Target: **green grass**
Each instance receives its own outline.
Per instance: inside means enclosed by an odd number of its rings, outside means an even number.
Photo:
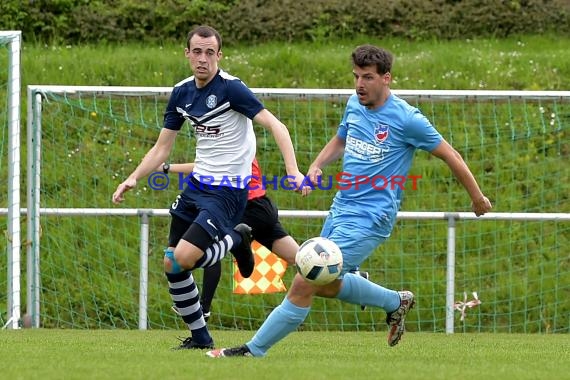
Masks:
[[[349,379],[517,379],[570,379],[570,340],[564,335],[480,334],[457,334],[407,333],[398,347],[390,348],[385,342],[385,333],[321,333],[305,332],[292,334],[272,349],[265,358],[237,358],[209,359],[200,351],[170,351],[178,336],[187,332],[101,330],[97,331],[43,330],[20,330],[0,332],[0,354],[3,359],[2,377],[6,379],[159,379],[163,380],[187,378],[204,379]],[[219,345],[238,345],[249,339],[252,333],[248,331],[213,331]]]
[[[364,37],[358,39],[316,43],[270,43],[253,46],[224,46],[224,56],[220,64],[222,68],[239,77],[251,87],[336,88],[352,88],[353,82],[349,61],[351,51],[359,44],[374,43],[391,50],[395,56],[393,71],[393,88],[410,89],[565,90],[570,89],[570,38],[553,35],[548,36],[523,36],[497,40],[491,39],[417,42],[400,39],[384,39]],[[52,46],[23,43],[22,58],[22,84],[94,85],[143,86],[171,86],[190,75],[188,64],[183,54],[184,42],[182,38],[180,44],[163,46],[130,44],[120,45],[108,45]],[[7,74],[2,70],[0,77]]]

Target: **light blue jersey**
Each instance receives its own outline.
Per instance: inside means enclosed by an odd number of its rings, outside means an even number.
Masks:
[[[409,171],[416,149],[431,151],[441,143],[442,137],[420,111],[392,93],[383,106],[371,111],[360,104],[356,94],[350,97],[343,117],[338,129],[337,136],[345,141],[345,148],[342,171],[337,177],[339,190],[335,196],[330,211],[330,215],[323,227],[322,235],[330,238],[337,243],[343,252],[346,266],[343,271],[354,269],[390,234],[393,228],[404,191],[411,191],[413,185]],[[421,179],[416,182],[417,189],[421,190]]]

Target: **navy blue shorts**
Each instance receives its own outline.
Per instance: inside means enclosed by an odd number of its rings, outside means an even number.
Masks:
[[[173,223],[187,223],[186,228],[176,228],[176,230],[185,230],[193,223],[197,223],[215,240],[220,240],[226,235],[230,233],[236,225],[240,223],[246,207],[248,190],[222,186],[202,185],[192,177],[191,182],[194,186],[189,185],[185,189],[176,199],[171,206],[170,210],[170,214],[178,218],[173,218]],[[176,246],[182,235],[175,234],[179,236],[169,236],[169,246]]]

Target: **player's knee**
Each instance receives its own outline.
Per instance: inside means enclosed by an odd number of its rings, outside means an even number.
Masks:
[[[164,260],[163,258],[164,268],[165,272],[174,274],[179,273],[183,271],[183,269],[179,263],[178,263],[174,254],[174,250],[171,248],[167,248],[164,252]]]
[[[327,298],[336,298],[340,290],[341,284],[341,280],[337,279],[333,281],[333,282],[323,286],[318,287],[316,294],[317,296]]]
[[[316,294],[319,287],[311,284],[304,280],[302,276],[297,273],[294,279],[289,292],[290,294],[294,294],[298,297],[311,297]]]
[[[308,297],[315,296],[327,298],[335,298],[338,294],[342,285],[342,281],[339,278],[330,283],[325,285],[318,285],[320,286],[313,285],[304,280],[302,276],[297,273],[291,286],[290,293],[294,293],[296,297]]]

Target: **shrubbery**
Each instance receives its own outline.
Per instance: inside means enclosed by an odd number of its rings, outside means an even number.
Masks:
[[[217,28],[227,42],[242,42],[257,43],[269,41],[317,40],[355,37],[359,35],[396,36],[414,39],[445,39],[487,37],[506,37],[510,35],[554,32],[565,35],[570,35],[570,3],[565,0],[382,0],[367,2],[356,0],[313,0],[309,2],[294,0],[174,0],[157,2],[153,0],[1,0],[0,5],[0,30],[22,30],[25,39],[41,42],[76,43],[109,42],[159,42],[165,40],[180,40],[194,25],[209,24]]]

